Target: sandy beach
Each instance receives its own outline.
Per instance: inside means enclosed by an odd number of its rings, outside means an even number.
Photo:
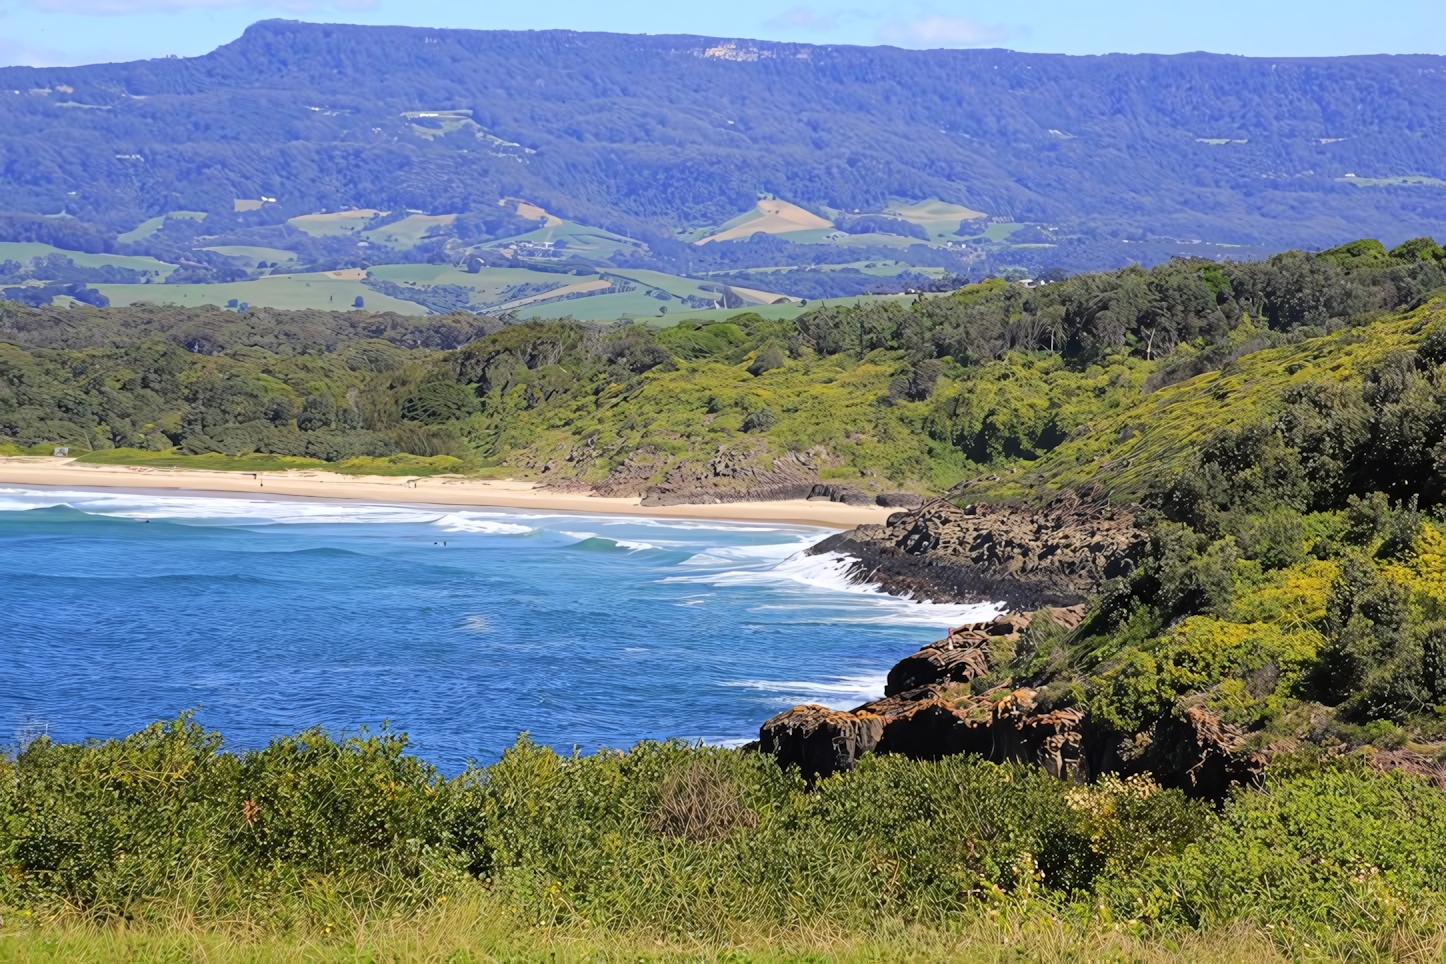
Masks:
[[[483,480],[454,477],[420,478],[346,475],[308,469],[256,473],[136,466],[92,465],[70,459],[44,456],[0,457],[0,484],[93,488],[148,489],[391,503],[418,503],[676,518],[794,523],[845,529],[864,523],[882,523],[894,509],[819,501],[801,500],[642,507],[639,498],[606,498],[555,492],[522,480]]]

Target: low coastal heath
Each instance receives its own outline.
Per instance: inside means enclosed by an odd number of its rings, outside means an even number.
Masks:
[[[678,737],[733,744],[753,738],[761,721],[800,701],[848,707],[881,695],[887,668],[952,625],[990,617],[993,606],[919,604],[851,583],[842,557],[808,557],[802,551],[832,531],[798,525],[399,505],[11,487],[0,489],[0,549],[7,561],[10,605],[0,612],[0,643],[10,656],[0,688],[0,729],[67,740],[119,735],[190,709],[238,746],[260,746],[277,734],[319,724],[337,731],[386,725],[409,733],[413,751],[447,769],[494,758],[523,731],[560,750],[626,747],[641,739]]]

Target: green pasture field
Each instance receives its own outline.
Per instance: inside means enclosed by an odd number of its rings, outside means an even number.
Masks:
[[[884,207],[884,214],[900,218],[923,227],[931,239],[955,236],[962,222],[967,220],[984,222],[988,218],[982,213],[963,206],[934,199],[918,202],[898,200]]]
[[[411,248],[419,245],[431,229],[451,224],[456,218],[456,214],[433,215],[410,214],[399,221],[368,231],[362,232],[360,236],[373,243],[385,244],[389,246]]]
[[[518,318],[544,318],[568,316],[585,321],[608,321],[630,317],[662,324],[673,324],[673,312],[683,310],[677,301],[664,302],[649,296],[640,289],[629,293],[594,296],[532,305],[517,311]],[[661,307],[670,308],[666,315],[659,313]]]
[[[495,249],[505,248],[519,242],[546,242],[567,241],[567,253],[586,257],[591,256],[604,258],[620,251],[633,251],[643,248],[642,243],[605,230],[563,219],[559,224],[542,228],[520,235],[489,243],[485,247]]]
[[[602,272],[608,277],[631,281],[638,290],[621,294],[601,295],[527,306],[518,312],[519,317],[550,317],[570,315],[581,320],[604,321],[627,317],[651,318],[659,315],[659,307],[668,306],[668,315],[693,317],[698,310],[684,308],[675,300],[664,302],[649,295],[648,290],[661,289],[677,299],[693,295],[715,298],[716,293],[705,292],[698,281],[661,272],[637,269]],[[527,283],[561,282],[568,284],[589,280],[590,276],[563,275],[524,269],[484,267],[477,273],[466,272],[451,265],[407,264],[374,266],[370,272],[376,278],[402,284],[429,285],[459,285],[475,291],[474,304],[494,303],[506,287]]]
[[[773,233],[779,239],[799,244],[819,244],[834,243],[827,237],[835,233],[839,230],[831,227],[829,228],[806,228],[795,231]]]
[[[495,272],[499,277],[496,283],[492,281],[490,275],[469,273],[449,264],[420,263],[416,264],[385,264],[373,265],[368,272],[376,278],[397,283],[434,284],[455,284],[467,286],[477,286],[480,278],[488,278],[484,285],[495,285],[515,284],[527,279],[532,273],[521,269],[504,269],[484,268],[482,272]],[[500,280],[504,277],[516,276],[519,280]]]
[[[297,257],[296,253],[288,250],[260,246],[240,245],[224,245],[200,249],[221,254],[225,256],[243,258],[253,263],[261,261],[283,263],[296,261]]]
[[[118,235],[117,240],[122,243],[129,243],[147,238],[159,231],[167,219],[186,219],[198,221],[204,220],[207,216],[206,212],[186,211],[177,211],[145,220],[135,228],[130,231]]]
[[[947,269],[935,267],[916,267],[898,260],[883,260],[881,261],[857,261],[842,263],[801,266],[795,265],[786,265],[744,269],[752,273],[762,274],[783,272],[799,269],[825,272],[851,268],[859,270],[863,274],[883,278],[894,277],[905,272],[911,272],[937,278],[948,274]],[[726,271],[709,272],[706,276],[724,282],[739,269],[730,269]]]
[[[427,286],[434,285],[457,285],[473,290],[472,305],[496,303],[508,287],[526,283],[536,284],[552,282],[572,283],[581,279],[576,276],[554,274],[523,269],[485,267],[476,273],[464,271],[452,265],[419,264],[377,265],[369,269],[372,276],[378,279],[405,285]]]
[[[914,245],[927,244],[938,244],[934,238],[927,242],[922,239],[892,234],[875,233],[861,234],[847,234],[833,228],[827,229],[810,229],[777,234],[777,238],[799,244],[810,244],[829,245],[843,248],[854,247],[880,247],[893,248],[902,250]]]
[[[625,269],[620,271],[607,271],[608,276],[629,279],[640,285],[661,289],[677,297],[685,297],[690,295],[711,296],[716,297],[716,293],[703,291],[700,285],[706,283],[661,272],[645,270]]]
[[[482,129],[472,119],[472,110],[455,110],[417,111],[403,112],[400,116],[412,122],[411,126],[414,133],[429,140],[466,128]]]
[[[713,230],[712,233],[721,233],[743,225],[749,222],[763,218],[764,214],[761,210],[755,207],[723,223]]]
[[[972,238],[983,237],[993,241],[1007,243],[1008,238],[1014,233],[1025,228],[1028,224],[1016,222],[1008,222],[1004,223],[989,224],[980,234],[968,236]]]
[[[208,304],[223,306],[232,298],[252,305],[283,309],[349,310],[357,296],[363,297],[366,310],[375,312],[390,311],[406,315],[426,315],[428,310],[419,304],[387,296],[366,287],[362,282],[329,278],[324,273],[273,275],[249,281],[215,284],[139,285],[119,285],[103,284],[94,286],[108,297],[113,305],[126,305],[144,302],[195,307]]]
[[[90,267],[113,266],[145,271],[158,271],[162,277],[168,276],[177,266],[146,256],[132,256],[112,254],[94,254],[72,251],[37,242],[0,242],[0,260],[15,260],[24,263],[35,257],[42,257],[53,254],[67,255],[77,266]]]
[[[288,224],[314,237],[347,236],[362,228],[371,218],[384,212],[373,209],[358,209],[340,212],[307,214],[289,219]]]
[[[206,305],[224,306],[231,298],[254,306],[287,309],[349,310],[358,294],[364,299],[365,310],[416,316],[429,314],[424,305],[382,294],[357,281],[334,279],[320,273],[276,274],[247,281],[215,284],[94,285],[118,307],[138,303],[172,304],[187,307]],[[720,310],[684,308],[677,300],[663,302],[646,294],[647,286],[663,289],[676,297],[703,293],[695,281],[657,272],[630,270],[607,275],[641,282],[633,292],[595,296],[531,305],[515,313],[522,318],[572,317],[584,321],[613,321],[628,317],[668,326],[682,319],[703,320],[719,318]],[[578,277],[515,269],[485,268],[475,275],[444,265],[382,265],[370,269],[375,277],[400,283],[460,285],[474,289],[473,305],[485,304],[510,285],[551,281],[575,282]],[[793,319],[807,308],[795,304],[748,306],[769,319]],[[853,304],[897,296],[866,296],[809,302],[809,309],[824,304]]]

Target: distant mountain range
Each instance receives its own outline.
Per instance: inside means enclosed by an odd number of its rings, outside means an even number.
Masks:
[[[73,250],[124,250],[177,260],[176,246],[322,243],[286,221],[304,215],[361,208],[370,213],[445,215],[407,245],[445,238],[455,248],[524,234],[562,219],[622,238],[612,260],[674,271],[848,262],[887,255],[951,270],[1009,260],[1074,269],[1199,251],[1214,256],[1336,243],[1369,234],[1393,244],[1446,226],[1446,57],[1404,56],[1268,60],[1215,55],[1070,57],[994,50],[912,50],[790,44],[680,36],[445,30],[265,21],[204,57],[65,68],[0,68],[0,241],[43,241]],[[932,200],[981,216],[929,222],[897,216]],[[172,212],[206,212],[159,222],[165,230],[135,233],[137,226]],[[755,242],[746,231],[749,213],[773,226]],[[331,241],[335,261],[358,245],[351,237]],[[783,216],[757,208],[761,199],[788,203]],[[855,251],[818,251],[826,241]]]

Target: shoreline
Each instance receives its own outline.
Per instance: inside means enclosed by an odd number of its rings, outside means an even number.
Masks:
[[[848,529],[864,523],[882,523],[895,509],[810,500],[759,501],[643,507],[640,498],[608,498],[552,491],[522,480],[487,480],[453,477],[351,476],[311,469],[254,473],[145,466],[93,465],[50,456],[0,456],[0,485],[13,485],[97,489],[158,490],[189,493],[433,505],[443,506],[523,509],[645,517],[782,523]]]

